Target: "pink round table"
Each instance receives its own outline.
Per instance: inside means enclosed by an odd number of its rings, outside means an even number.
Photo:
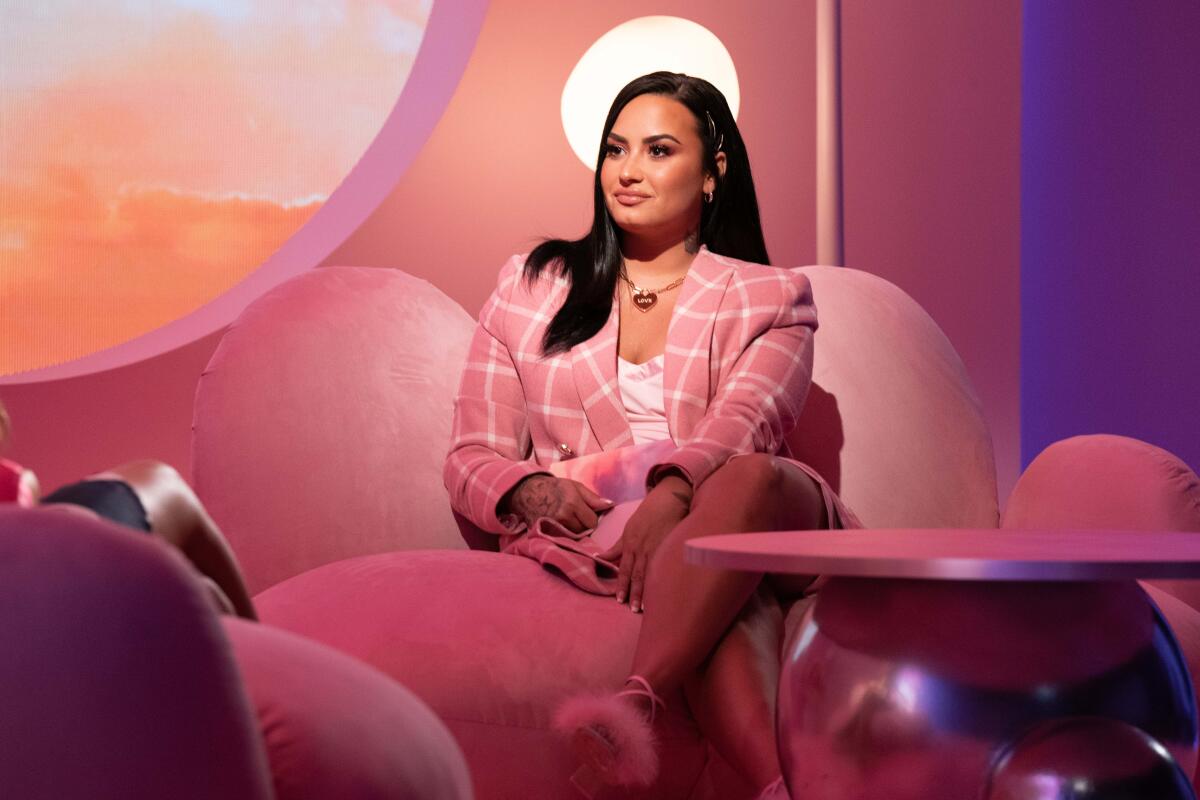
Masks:
[[[1186,664],[1166,621],[1136,582],[1140,578],[1200,578],[1200,534],[1167,532],[913,529],[749,533],[708,537],[688,542],[685,558],[692,564],[745,571],[822,575],[823,581],[786,645],[777,701],[780,757],[791,796],[808,800],[1005,800],[1009,798],[1104,798],[1103,787],[1140,787],[1138,797],[1193,798],[1188,779],[1198,763],[1196,701]]]

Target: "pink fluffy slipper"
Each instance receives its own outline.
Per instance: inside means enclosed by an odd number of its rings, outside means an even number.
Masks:
[[[554,717],[554,728],[567,739],[583,765],[571,780],[585,796],[592,796],[602,785],[616,785],[628,787],[643,787],[652,784],[658,773],[658,758],[652,726],[655,712],[665,705],[641,676],[633,676],[626,681],[638,686],[610,695],[584,695],[569,699],[560,706]],[[631,695],[645,696],[651,700],[651,715],[649,719],[624,698]]]

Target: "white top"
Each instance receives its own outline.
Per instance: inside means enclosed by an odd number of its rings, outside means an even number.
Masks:
[[[624,408],[634,439],[634,443],[638,445],[670,438],[664,400],[664,355],[660,355],[641,364],[634,364],[618,356],[618,383]]]

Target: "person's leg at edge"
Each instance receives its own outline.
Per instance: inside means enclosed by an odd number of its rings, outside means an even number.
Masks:
[[[763,575],[692,566],[684,562],[684,542],[700,536],[755,531],[821,529],[829,524],[818,484],[800,470],[766,455],[748,455],[733,460],[713,473],[696,491],[690,513],[669,535],[656,554],[647,575],[643,622],[630,674],[641,675],[661,694],[686,682],[694,715],[706,736],[730,763],[759,789],[777,779],[780,773],[774,734],[774,686],[778,679],[779,638],[782,628],[782,611],[760,601],[747,606]],[[764,630],[764,626],[775,626],[774,636]]]
[[[212,581],[229,602],[235,614],[254,621],[257,616],[232,550],[191,488],[175,469],[163,463],[151,460],[143,460],[122,465],[89,477],[93,479],[114,479],[124,481],[132,488],[145,509],[152,531],[179,550],[205,578]]]

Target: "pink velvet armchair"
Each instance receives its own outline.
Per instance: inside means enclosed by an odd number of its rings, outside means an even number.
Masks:
[[[0,783],[5,797],[39,800],[66,798],[172,798],[176,800],[313,800],[342,797],[384,800],[470,800],[470,777],[458,747],[438,719],[415,696],[364,663],[289,633],[217,614],[181,557],[161,542],[121,527],[56,508],[24,509],[8,504],[0,508],[0,599],[7,639],[0,651],[0,682],[6,697],[0,720]]]
[[[568,694],[620,685],[632,655],[640,618],[608,599],[585,595],[525,558],[467,549],[440,482],[454,395],[474,320],[432,285],[396,270],[337,267],[315,270],[279,287],[252,305],[224,337],[197,389],[193,468],[197,490],[237,551],[264,621],[360,658],[407,686],[442,718],[463,748],[480,798],[572,798],[570,758],[550,729],[552,710]],[[996,527],[1000,522],[990,438],[961,361],[934,322],[900,289],[868,273],[845,268],[807,267],[820,317],[812,391],[792,443],[798,457],[817,467],[867,525],[878,527]],[[663,798],[737,798],[750,793],[699,736],[681,698],[676,698],[661,728],[664,768],[658,784],[641,796]],[[1168,596],[1168,617],[1197,629],[1194,610]],[[1053,481],[1029,503],[1037,508],[1054,504]]]

